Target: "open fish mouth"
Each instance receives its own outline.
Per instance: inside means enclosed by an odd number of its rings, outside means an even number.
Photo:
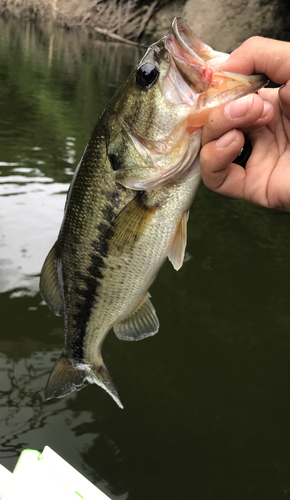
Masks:
[[[206,44],[192,31],[191,31],[183,20],[179,18],[174,18],[171,29],[166,38],[166,47],[171,59],[168,72],[163,82],[163,90],[165,98],[173,104],[183,103],[194,107],[195,113],[200,114],[200,119],[196,119],[196,126],[202,126],[211,108],[218,105],[238,98],[250,93],[255,92],[266,84],[268,79],[263,75],[245,75],[220,71],[211,66],[211,60],[223,60],[227,54],[220,52],[214,50]],[[170,81],[176,86],[176,92],[170,93]]]

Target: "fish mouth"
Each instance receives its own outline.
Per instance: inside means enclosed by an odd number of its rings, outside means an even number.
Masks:
[[[212,61],[216,63],[225,59],[228,54],[215,51],[201,40],[195,33],[191,31],[183,20],[179,18],[174,18],[170,32],[161,41],[167,53],[166,62],[169,58],[168,68],[160,78],[160,86],[163,97],[167,103],[176,107],[176,111],[181,116],[179,125],[165,137],[157,141],[143,137],[135,133],[129,134],[130,139],[141,157],[152,165],[153,169],[145,169],[144,178],[130,178],[122,179],[121,183],[128,188],[138,190],[150,190],[157,189],[171,182],[185,178],[188,174],[197,172],[195,159],[200,149],[201,128],[212,108],[246,95],[257,91],[268,82],[264,75],[247,75],[218,71]],[[159,42],[157,54],[161,47]]]
[[[168,71],[162,83],[164,98],[172,104],[186,104],[193,106],[197,118],[196,126],[202,126],[211,108],[223,103],[234,100],[247,94],[255,92],[264,86],[268,80],[264,75],[245,75],[220,71],[211,65],[212,60],[223,60],[228,54],[215,51],[201,40],[186,24],[181,18],[175,18],[165,41],[166,47],[170,57],[170,63]],[[202,117],[197,117],[199,113]]]

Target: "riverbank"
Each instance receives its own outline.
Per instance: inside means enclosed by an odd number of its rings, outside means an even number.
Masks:
[[[105,30],[118,36],[148,44],[164,35],[170,26],[173,17],[178,16],[184,17],[192,29],[198,33],[201,38],[218,50],[230,51],[249,37],[253,35],[258,35],[281,39],[289,40],[289,16],[287,6],[283,0],[192,0],[171,2],[161,7],[156,0],[145,6],[138,8],[136,0],[130,0],[122,2],[111,0],[105,4],[99,0],[88,0],[80,2],[76,0],[0,0],[0,15],[5,19],[12,17],[22,20],[58,25],[66,29],[84,30],[90,37],[102,37],[100,31]]]

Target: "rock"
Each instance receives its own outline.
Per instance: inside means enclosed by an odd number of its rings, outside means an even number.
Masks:
[[[208,44],[217,50],[221,51],[230,52],[245,40],[251,36],[256,35],[277,37],[280,27],[280,22],[278,18],[275,23],[278,0],[269,1],[253,0],[207,0],[203,2],[200,0],[188,0],[184,6],[183,15],[189,26]]]

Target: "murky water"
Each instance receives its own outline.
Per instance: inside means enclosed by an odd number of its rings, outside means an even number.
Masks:
[[[103,347],[104,359],[120,391],[125,408],[122,412],[106,393],[96,386],[90,386],[61,400],[44,401],[43,391],[49,372],[63,345],[63,319],[53,315],[38,294],[39,273],[44,259],[58,233],[68,185],[95,122],[110,97],[129,73],[141,53],[129,47],[91,41],[64,31],[50,32],[0,21],[0,389],[0,463],[12,470],[22,449],[50,446],[113,499],[143,500],[178,499],[216,500],[275,499],[290,498],[290,287],[290,217],[215,195],[202,186],[191,211],[187,261],[177,274],[167,262],[150,292],[161,323],[160,331],[156,336],[137,343],[120,342],[111,332]]]

